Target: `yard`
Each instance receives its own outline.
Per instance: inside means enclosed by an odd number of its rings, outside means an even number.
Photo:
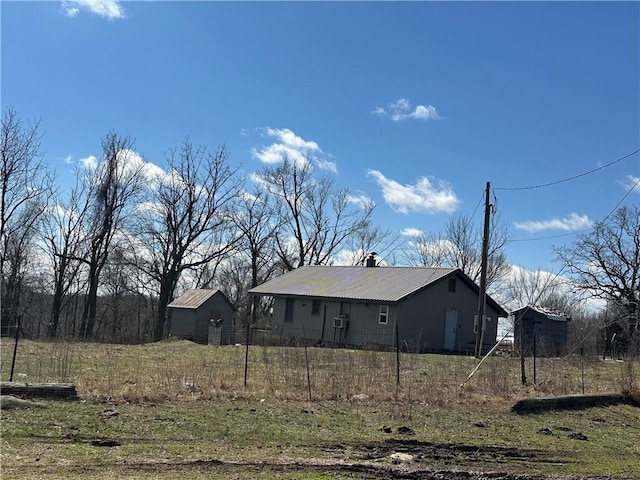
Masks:
[[[520,384],[520,360],[509,357],[491,357],[465,386],[461,386],[478,361],[470,357],[401,354],[377,352],[290,347],[250,347],[245,381],[245,347],[210,347],[183,341],[168,341],[145,345],[25,342],[19,344],[14,380],[24,382],[74,382],[78,389],[79,401],[42,401],[43,407],[2,411],[2,478],[162,478],[284,478],[402,478],[425,479],[635,478],[640,477],[640,409],[627,405],[520,416],[510,410],[517,399],[535,396],[631,391],[638,388],[640,364],[590,358],[538,359],[536,386]],[[2,339],[2,381],[8,380],[14,342]],[[531,361],[526,365],[528,379],[533,377]]]

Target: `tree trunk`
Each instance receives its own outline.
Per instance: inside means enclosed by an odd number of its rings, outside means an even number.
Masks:
[[[97,311],[97,289],[98,291],[97,279],[91,277],[89,288],[85,302],[81,325],[81,330],[80,334],[83,339],[87,340],[93,337],[93,329],[94,329]]]
[[[53,298],[51,319],[49,324],[47,328],[47,334],[48,338],[52,339],[56,337],[57,335],[60,317],[61,312],[62,308],[62,294],[57,288]]]
[[[154,341],[160,341],[165,337],[165,333],[168,333],[167,322],[167,305],[170,303],[171,289],[167,282],[163,282],[160,289],[160,293],[158,301],[158,309],[156,319],[156,323],[154,331]]]

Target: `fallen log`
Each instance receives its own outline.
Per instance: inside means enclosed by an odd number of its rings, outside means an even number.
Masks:
[[[44,398],[67,399],[69,400],[78,398],[76,388],[74,384],[66,383],[29,383],[7,382],[0,382],[0,393],[3,395],[10,395],[19,397],[36,398]]]
[[[521,399],[513,405],[512,411],[520,414],[535,413],[553,410],[575,410],[596,407],[623,404],[628,404],[638,406],[638,399],[631,395],[621,394],[595,394],[593,395],[572,395],[552,397]]]

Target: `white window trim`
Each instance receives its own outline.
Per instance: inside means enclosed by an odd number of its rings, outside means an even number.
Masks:
[[[379,324],[385,325],[388,324],[389,314],[389,306],[387,305],[380,305],[379,310]],[[384,308],[384,313],[383,311]],[[383,320],[384,317],[384,322]]]

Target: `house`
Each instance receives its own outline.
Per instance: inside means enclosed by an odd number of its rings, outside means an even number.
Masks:
[[[193,289],[186,292],[168,305],[170,312],[170,325],[169,334],[192,340],[199,343],[208,343],[214,345],[229,344],[233,343],[234,317],[234,308],[225,295],[220,290],[200,289]]]
[[[372,348],[381,349],[398,347],[411,352],[441,351],[474,354],[477,328],[474,321],[478,309],[479,287],[458,268],[379,267],[368,261],[366,266],[303,266],[249,290],[249,294],[274,296],[271,333],[285,338],[302,339],[320,345],[339,345],[357,348]],[[507,312],[487,295],[485,331],[483,335],[483,350],[487,352],[495,343],[498,316],[507,316]]]
[[[517,350],[527,356],[533,355],[540,356],[556,356],[566,350],[568,324],[570,317],[563,313],[553,311],[546,308],[534,306],[527,306],[514,311],[509,315],[513,318],[514,330],[514,343]]]

